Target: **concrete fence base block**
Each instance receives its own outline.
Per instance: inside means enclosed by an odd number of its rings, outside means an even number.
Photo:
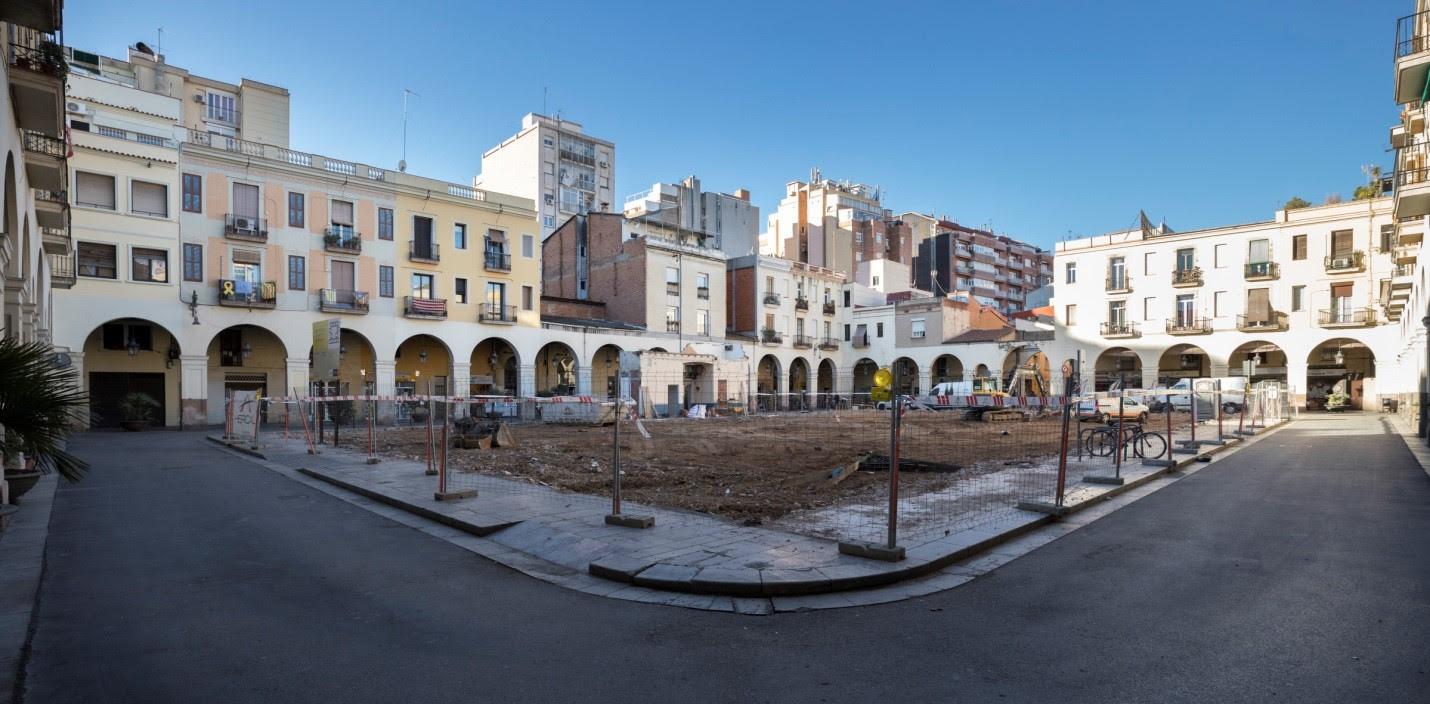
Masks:
[[[1031,511],[1058,517],[1068,514],[1069,510],[1066,506],[1060,506],[1053,503],[1037,501],[1022,501],[1017,504],[1016,508],[1020,510]]]
[[[1226,441],[1222,439],[1198,439],[1196,444],[1201,445],[1221,446],[1226,444]]]
[[[1141,462],[1143,466],[1156,467],[1171,467],[1176,465],[1176,461],[1169,459],[1147,459],[1143,458]]]
[[[475,489],[462,490],[443,492],[437,492],[433,495],[436,501],[453,501],[468,498],[476,497],[479,492]]]
[[[853,556],[892,562],[897,562],[903,560],[905,556],[905,547],[899,546],[890,549],[887,545],[866,543],[839,542],[838,547],[839,553]]]
[[[609,525],[631,528],[644,529],[654,527],[655,521],[653,516],[625,514],[610,514],[605,516],[605,523]]]
[[[380,458],[373,457],[367,458],[366,463],[371,465],[380,463]]]
[[[1096,484],[1101,484],[1119,486],[1125,484],[1125,479],[1119,476],[1101,475],[1084,475],[1082,479],[1086,482]]]
[[[436,476],[439,472],[435,469],[425,470],[425,475],[430,476]]]

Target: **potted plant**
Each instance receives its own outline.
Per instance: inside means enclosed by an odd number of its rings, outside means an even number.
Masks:
[[[23,343],[11,338],[0,338],[0,429],[0,457],[4,457],[7,479],[14,476],[17,484],[30,480],[22,475],[55,471],[68,480],[77,482],[87,467],[86,463],[64,450],[65,439],[75,426],[88,424],[88,398],[79,385],[75,369],[55,366],[53,350],[47,345],[35,342]],[[19,489],[12,483],[12,491]]]
[[[155,411],[160,408],[159,402],[147,394],[140,392],[131,392],[122,398],[119,404],[121,416],[121,427],[125,430],[130,432],[143,430],[153,419]]]

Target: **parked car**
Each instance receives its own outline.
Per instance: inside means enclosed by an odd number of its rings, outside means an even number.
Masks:
[[[1076,417],[1080,420],[1089,420],[1100,423],[1117,420],[1120,407],[1122,419],[1140,422],[1145,422],[1149,413],[1148,407],[1138,399],[1134,397],[1125,397],[1121,399],[1115,398],[1085,399],[1078,402],[1075,408]]]

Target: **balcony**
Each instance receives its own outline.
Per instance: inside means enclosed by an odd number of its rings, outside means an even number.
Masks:
[[[1264,281],[1275,280],[1279,278],[1279,264],[1274,262],[1253,262],[1245,265],[1244,272],[1244,279],[1247,281]]]
[[[442,320],[447,318],[447,303],[445,299],[428,298],[412,296],[407,296],[404,300],[404,309],[403,313],[405,317],[417,319]]]
[[[666,284],[666,291],[667,295],[678,296],[680,295],[680,284],[677,282],[668,282]]]
[[[15,118],[21,130],[34,130],[49,135],[63,135],[65,112],[64,99],[67,68],[62,48],[51,35],[23,27],[10,25],[7,63],[13,70],[8,71]]]
[[[817,346],[820,350],[829,351],[835,351],[839,349],[840,343],[836,338],[828,337],[823,337],[818,341]]]
[[[71,254],[72,246],[68,229],[63,228],[41,227],[42,247],[47,254],[64,255]]]
[[[814,342],[813,338],[807,335],[796,333],[793,337],[792,345],[796,348],[805,349],[813,348]]]
[[[1356,273],[1364,270],[1364,253],[1358,250],[1349,253],[1324,257],[1324,266],[1326,273],[1333,274]]]
[[[1124,321],[1111,321],[1100,324],[1100,331],[1103,338],[1112,339],[1140,338],[1141,334],[1137,323]]]
[[[488,271],[505,273],[511,271],[511,255],[505,253],[500,251],[486,251],[484,254],[484,269]]]
[[[225,237],[230,239],[253,242],[266,243],[268,239],[268,231],[265,219],[249,216],[229,213],[225,215]]]
[[[1400,18],[1397,23],[1395,50],[1396,80],[1395,95],[1397,104],[1412,103],[1422,97],[1430,67],[1430,11],[1424,11]]]
[[[1105,278],[1105,293],[1122,294],[1130,293],[1132,289],[1129,276],[1124,274],[1120,276],[1114,276],[1110,275]]]
[[[499,304],[488,303],[480,306],[478,314],[478,322],[507,325],[514,325],[517,321],[517,307]]]
[[[1180,269],[1174,270],[1171,285],[1178,288],[1195,287],[1203,285],[1203,271],[1198,267],[1193,267],[1188,269]]]
[[[75,260],[73,255],[46,254],[49,265],[51,286],[55,288],[70,289],[76,282]]]
[[[439,244],[435,242],[423,242],[414,239],[409,241],[409,260],[413,262],[432,263],[438,263],[440,259]]]
[[[1324,328],[1343,328],[1366,327],[1374,326],[1377,322],[1375,310],[1368,307],[1363,308],[1341,308],[1321,309],[1319,316],[1320,326]]]
[[[349,227],[341,227],[336,226],[327,228],[324,235],[325,251],[348,254],[359,254],[362,249],[362,242],[360,236]]]
[[[822,309],[823,315],[832,316],[836,314],[836,303],[833,301],[825,301],[822,305]]]
[[[768,306],[778,306],[780,303],[780,296],[776,293],[768,292],[763,295],[763,303]]]
[[[276,304],[277,292],[277,282],[270,281],[258,283],[241,280],[221,279],[218,282],[219,305],[223,306],[268,309],[274,308]]]
[[[856,349],[861,349],[868,348],[870,345],[867,333],[853,336],[851,343],[851,346]]]
[[[1417,216],[1404,218],[1396,224],[1396,242],[1397,246],[1419,245],[1423,240],[1426,227],[1424,217]]]
[[[774,330],[769,328],[762,328],[760,335],[760,339],[763,344],[772,345],[780,345],[783,341],[781,334]]]
[[[802,296],[798,296],[795,300],[794,306],[796,310],[805,311],[809,310],[809,300]]]
[[[1423,144],[1418,144],[1397,151],[1394,216],[1399,220],[1423,216],[1430,213],[1430,148]]]
[[[696,289],[697,294],[697,298],[703,300],[708,300],[710,297],[710,290],[708,286],[701,286]]]
[[[36,189],[31,189],[37,221],[40,227],[64,229],[68,228],[68,200],[66,191],[61,190],[55,191]]]
[[[320,310],[324,312],[365,315],[369,312],[369,294],[364,291],[357,291],[325,288],[320,290]]]
[[[666,332],[679,333],[681,329],[679,320],[671,319],[667,318],[666,321]]]
[[[1289,319],[1287,313],[1271,310],[1258,311],[1237,315],[1237,330],[1243,332],[1272,332],[1285,331],[1289,329]]]
[[[64,191],[66,186],[66,170],[65,163],[67,148],[64,140],[31,130],[23,130],[22,134],[26,173],[32,188],[51,191]]]
[[[1166,333],[1170,335],[1193,335],[1208,334],[1212,332],[1212,323],[1210,318],[1185,317],[1166,320]]]
[[[972,251],[966,248],[956,247],[955,250],[955,256],[966,259],[971,259],[973,255]]]

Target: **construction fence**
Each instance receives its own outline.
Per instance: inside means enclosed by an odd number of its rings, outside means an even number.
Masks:
[[[933,388],[946,394],[906,394],[876,387],[863,392],[810,392],[791,405],[788,393],[766,406],[757,391],[740,403],[700,396],[688,376],[643,379],[642,387],[678,391],[640,396],[295,396],[261,398],[262,432],[301,439],[313,449],[332,444],[365,454],[373,463],[390,456],[424,463],[437,493],[457,498],[476,492],[476,501],[530,493],[567,492],[606,502],[619,515],[629,503],[702,512],[744,525],[758,525],[845,542],[904,545],[1025,518],[1028,506],[1064,506],[1086,480],[1120,476],[1134,467],[1162,463],[1287,419],[1292,410],[1284,383],[1228,389],[1208,379],[1189,389],[1122,390],[1057,397],[1012,395],[969,380]]]

